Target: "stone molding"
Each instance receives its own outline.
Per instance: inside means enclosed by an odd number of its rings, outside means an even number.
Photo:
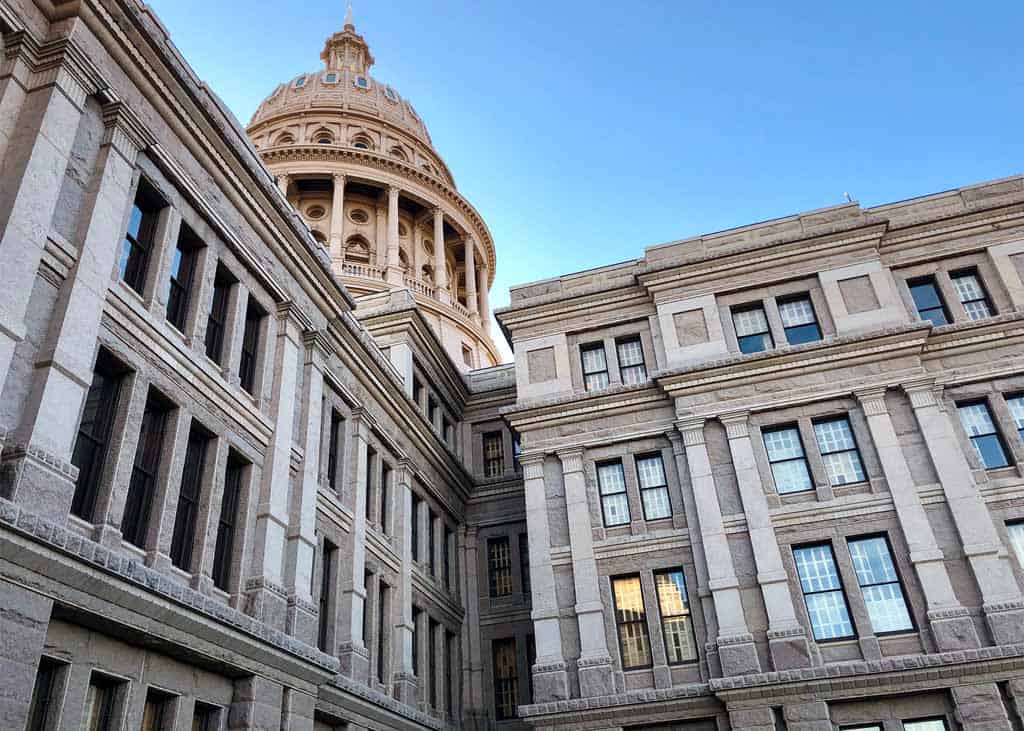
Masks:
[[[546,455],[542,453],[536,454],[521,455],[519,460],[523,470],[523,480],[543,479],[543,465]]]
[[[745,410],[743,411],[735,412],[719,415],[718,420],[725,426],[728,440],[749,437],[749,420],[750,412]]]
[[[933,406],[940,406],[940,400],[938,397],[941,393],[941,387],[937,387],[933,378],[924,378],[906,382],[900,385],[910,399],[911,405],[915,410],[922,408]]]
[[[266,590],[283,598],[287,599],[289,595],[288,590],[283,586],[275,582],[271,581],[264,576],[258,576],[247,579],[243,590],[248,593],[253,591]]]
[[[79,469],[69,462],[60,459],[39,444],[32,444],[16,443],[12,445],[5,445],[3,456],[3,462],[8,463],[22,458],[26,458],[43,466],[63,477],[73,485],[78,479]],[[5,444],[6,433],[0,437],[0,444]]]
[[[563,475],[567,475],[583,471],[583,461],[585,450],[581,446],[557,451],[557,455],[561,462],[562,466]]]
[[[675,422],[675,426],[682,436],[683,440],[684,446],[689,447],[697,446],[705,444],[704,427],[706,420],[704,416],[698,417],[690,417],[679,420]]]
[[[120,101],[115,101],[103,106],[103,120],[105,128],[102,144],[110,145],[119,151],[130,164],[134,165],[139,152],[143,151],[157,144],[157,139],[148,129],[140,118],[131,109],[128,105]]]
[[[884,386],[879,386],[855,391],[854,396],[858,401],[866,416],[880,415],[888,413],[888,407],[885,401],[885,394],[888,389]]]

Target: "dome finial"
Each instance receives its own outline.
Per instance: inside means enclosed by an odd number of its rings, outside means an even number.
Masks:
[[[346,5],[346,11],[344,25],[344,29],[354,29],[352,4],[349,1]]]

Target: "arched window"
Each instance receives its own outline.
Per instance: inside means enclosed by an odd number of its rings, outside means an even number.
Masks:
[[[409,270],[409,262],[408,257],[404,249],[399,249],[399,261],[400,265],[403,270]]]
[[[362,236],[357,235],[351,237],[346,241],[345,252],[345,259],[355,263],[370,264],[370,246],[368,241]]]
[[[426,282],[433,284],[434,282],[434,274],[433,269],[428,263],[421,268],[421,279]]]
[[[276,138],[275,144],[280,145],[284,145],[295,144],[295,138],[291,133],[285,132],[280,135]]]
[[[408,234],[408,230],[404,223],[400,222],[398,226],[398,232],[400,237],[406,237]]]
[[[358,134],[353,137],[351,143],[354,148],[368,150],[373,150],[373,145],[372,141],[366,134]]]
[[[398,147],[393,147],[390,152],[390,155],[395,158],[403,161],[407,161],[408,157],[402,149]]]
[[[320,128],[313,136],[313,138],[317,144],[326,145],[334,144],[334,138],[332,133],[328,129]]]

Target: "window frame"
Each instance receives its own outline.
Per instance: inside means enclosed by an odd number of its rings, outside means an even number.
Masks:
[[[947,304],[940,288],[935,274],[930,274],[904,280],[912,299],[918,319],[923,322],[931,322],[933,326],[938,327],[950,324],[954,321],[951,315]],[[945,322],[937,323],[929,317],[924,314],[914,294],[914,289],[927,284],[932,287],[939,305],[925,308],[927,312],[941,311]]]
[[[624,385],[640,385],[648,381],[648,375],[646,367],[646,360],[643,345],[643,337],[639,334],[617,338],[615,342],[616,357],[618,364],[620,382]],[[640,358],[639,363],[634,363],[623,365],[623,346],[627,346],[634,344],[638,347]],[[643,375],[637,380],[628,380],[626,376],[626,372],[632,372],[635,370]]]
[[[634,455],[634,468],[636,473],[642,511],[645,521],[654,521],[670,519],[674,516],[668,482],[668,476],[663,457],[661,451],[656,451]],[[647,460],[657,460],[660,465],[660,469],[663,480],[661,485],[644,486],[640,463]],[[645,498],[645,494],[652,491],[663,492],[665,499],[665,504],[667,508],[667,514],[651,518],[648,514],[647,505]]]
[[[512,571],[511,538],[507,535],[490,536],[486,540],[486,549],[488,584],[488,598],[493,599],[502,599],[512,595],[514,591],[514,584]],[[505,546],[505,566],[499,565],[492,552],[492,546],[500,546],[503,542]],[[503,574],[507,571],[507,591],[500,591],[505,583]]]
[[[795,545],[791,546],[791,550],[797,582],[797,587],[801,594],[813,641],[820,644],[824,643],[843,642],[859,638],[858,629],[850,605],[845,583],[838,563],[833,545],[830,540]],[[815,626],[807,600],[807,596],[812,595],[832,593],[838,592],[842,598],[847,618],[851,628],[851,634],[826,638],[817,638]],[[796,557],[797,551],[813,549],[827,546],[839,586],[838,589],[817,590],[808,592],[804,590],[802,577],[800,573],[800,564]]]
[[[172,255],[171,267],[168,278],[168,294],[166,310],[166,320],[179,332],[184,333],[187,327],[192,294],[199,255],[205,244],[190,227],[183,222],[180,227],[178,236]],[[184,266],[185,272],[181,274]]]
[[[199,517],[205,479],[206,463],[212,436],[193,419],[189,431],[183,468],[180,481],[169,557],[173,565],[187,572],[191,572],[196,534],[196,527]],[[186,486],[193,488],[186,491]]]
[[[321,559],[321,571],[320,594],[318,598],[318,625],[317,648],[324,652],[328,652],[328,648],[331,620],[331,589],[335,572],[336,560],[338,547],[331,541],[325,537],[322,542]]]
[[[118,262],[118,278],[137,295],[144,296],[152,257],[157,244],[156,237],[162,211],[168,206],[145,178],[140,178],[132,202],[128,222],[123,235]],[[136,209],[139,211],[138,226],[133,230]]]
[[[1020,440],[1024,443],[1024,393],[1020,392],[1012,392],[1008,395],[1004,394],[1003,398],[1006,403],[1009,412],[1015,429]],[[1014,408],[1011,404],[1015,402],[1020,403],[1020,411],[1021,417],[1019,423],[1017,417],[1014,413]]]
[[[888,534],[884,532],[878,532],[844,537],[854,570],[854,576],[864,604],[873,634],[877,637],[882,637],[914,633],[919,629],[900,568]],[[869,605],[863,591],[865,587],[884,586],[893,584],[898,586],[906,613],[909,619],[910,627],[906,629],[879,631],[875,629]],[[896,577],[895,581],[862,584],[856,568],[856,563],[850,545],[857,542],[881,539],[884,543]]]
[[[987,471],[1002,469],[1012,466],[1011,458],[1013,454],[1009,449],[1001,431],[999,424],[987,397],[955,401],[958,416],[963,431],[967,437],[982,468]],[[963,421],[963,409],[969,408],[983,405],[988,418],[992,425],[993,431],[987,433],[975,435],[971,433],[967,426]],[[993,436],[1001,452],[1004,464],[992,466],[987,464],[982,451],[977,445],[976,439],[982,439]]]
[[[730,317],[739,352],[744,355],[748,355],[775,350],[777,346],[774,336],[771,331],[771,324],[767,314],[767,309],[762,300],[739,305],[730,306]],[[760,311],[765,321],[765,330],[740,336],[735,316],[754,311]],[[762,344],[764,336],[767,336],[767,347],[763,347],[756,350],[744,350],[744,342],[755,337],[762,338]]]
[[[870,481],[870,477],[866,468],[855,429],[848,413],[817,417],[811,420],[812,430],[815,436],[815,443],[822,461],[828,481],[831,487],[844,487],[866,483]],[[825,457],[831,455],[853,453],[859,466],[863,479],[851,482],[834,482],[829,474],[828,463]],[[826,452],[823,448],[817,432],[818,425],[838,422],[845,421],[853,443],[853,447],[848,449],[834,450]]]
[[[132,463],[132,467],[121,525],[122,539],[139,548],[146,549],[148,541],[153,510],[153,503],[156,496],[166,444],[169,418],[176,406],[154,388],[150,387],[147,395],[138,438]]]
[[[581,371],[583,380],[584,390],[587,392],[595,392],[608,388],[610,384],[610,375],[608,367],[608,360],[603,341],[595,341],[579,345]],[[594,370],[588,371],[585,354],[590,353],[601,352],[604,366],[602,370]],[[603,376],[603,383],[599,385],[590,386],[590,377]]]
[[[605,528],[614,528],[628,525],[632,522],[631,509],[629,505],[628,487],[626,483],[625,472],[622,458],[616,458],[595,463],[595,469],[598,486],[598,493],[601,505],[602,523]],[[610,523],[606,506],[606,498],[618,496],[624,495],[625,518],[622,522]],[[617,466],[620,474],[622,489],[611,492],[606,492],[601,476],[603,468]]]
[[[653,651],[648,623],[649,614],[646,608],[646,598],[644,594],[642,574],[638,573],[629,573],[610,577],[613,618],[615,622],[620,656],[620,664],[623,672],[629,672],[653,668]],[[619,616],[620,612],[616,595],[616,582],[634,579],[638,582],[643,610],[643,616],[639,619],[622,621]],[[636,625],[641,627],[646,638],[648,662],[642,665],[634,665],[626,666],[626,657],[624,648],[622,627],[626,625]]]
[[[483,433],[482,438],[483,473],[485,478],[498,478],[504,475],[504,444],[503,433],[500,430],[496,431],[490,431]],[[489,446],[496,446],[496,455],[489,454]]]
[[[944,716],[932,716],[918,717],[899,721],[904,731],[908,728],[907,724],[915,724],[939,722],[943,725],[944,731],[949,731],[950,727],[947,716],[943,715]]]
[[[233,450],[230,449],[224,471],[224,483],[221,498],[220,514],[218,518],[211,578],[215,586],[222,591],[229,591],[232,578],[236,537],[239,531],[237,517],[250,463]]]
[[[330,407],[330,421],[328,429],[328,449],[327,482],[329,487],[337,492],[340,492],[339,477],[343,472],[340,442],[342,435],[342,425],[345,420],[343,416],[336,408]]]
[[[520,573],[521,593],[527,597],[532,597],[532,578],[530,570],[529,553],[529,533],[520,531],[518,535],[518,546],[520,566]]]
[[[262,339],[263,322],[267,315],[266,311],[250,296],[246,305],[245,320],[241,342],[238,372],[239,384],[241,388],[255,398],[260,384],[257,375]]]
[[[776,297],[776,302],[785,338],[788,345],[803,345],[822,341],[825,337],[811,295],[808,291],[784,296]],[[812,318],[811,322],[798,325],[786,326],[782,313],[783,306],[806,300]],[[815,327],[816,337],[798,342],[792,342],[791,331],[800,328],[806,328],[811,326]]]
[[[222,263],[218,262],[215,273],[209,308],[207,312],[206,330],[204,334],[204,352],[207,358],[218,365],[223,365],[224,351],[224,337],[228,319],[231,295],[231,289],[238,282]]]
[[[998,314],[988,290],[977,266],[970,266],[948,272],[950,282],[968,321],[974,322],[993,317]],[[981,293],[981,297],[965,300],[957,285],[957,279],[973,277]],[[966,306],[976,302],[983,302],[987,310],[987,314],[981,317],[973,317],[971,310]]]
[[[93,368],[93,379],[83,401],[71,462],[79,469],[70,509],[70,513],[92,524],[96,519],[95,511],[102,487],[104,474],[118,415],[118,408],[127,373],[107,350],[101,348]],[[88,432],[82,432],[83,420],[94,391],[97,405],[96,416],[90,424],[93,428]],[[90,457],[88,470],[82,465],[86,448]],[[102,384],[96,385],[97,374],[104,379]],[[81,439],[87,440],[82,445],[80,450]]]
[[[813,472],[811,471],[806,448],[798,422],[791,422],[761,428],[761,440],[764,448],[776,494],[780,495],[798,494],[812,492],[816,489]],[[792,490],[780,490],[775,472],[774,465],[792,462],[802,461],[810,484],[806,489]],[[766,435],[789,430],[793,430],[796,434],[798,443],[802,453],[800,457],[773,460],[766,439]]]
[[[60,712],[59,700],[56,696],[61,687],[63,679],[62,675],[68,667],[67,663],[43,654],[40,659],[33,682],[33,687],[29,709],[29,715],[26,721],[25,731],[44,731],[53,725],[51,722],[54,716],[59,718]],[[56,707],[56,714],[52,713]]]
[[[518,639],[513,637],[491,639],[493,697],[496,721],[507,721],[516,719],[519,702]],[[510,677],[503,677],[499,676],[498,654],[499,648],[507,651],[510,646],[512,662],[504,662],[504,666],[512,671]],[[506,704],[499,702],[499,698],[507,697],[512,698],[511,711],[505,711]]]
[[[682,666],[689,665],[699,662],[700,656],[689,593],[686,583],[685,571],[682,566],[654,570],[653,575],[659,618],[662,634],[662,638],[667,662],[669,666]],[[685,614],[666,615],[662,606],[662,596],[658,581],[658,576],[669,576],[673,574],[679,574],[682,578],[682,583],[686,610]],[[677,619],[685,616],[689,635],[692,641],[693,658],[673,661],[669,659],[670,653],[669,648],[667,626],[668,621]]]
[[[1007,520],[1005,523],[1011,551],[1016,557],[1021,569],[1024,570],[1024,517]],[[1019,544],[1014,540],[1014,531],[1019,529],[1021,536]]]

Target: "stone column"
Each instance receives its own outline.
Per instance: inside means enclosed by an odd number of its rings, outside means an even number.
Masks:
[[[366,589],[364,585],[366,530],[366,492],[368,488],[368,457],[370,430],[366,415],[362,410],[354,410],[352,416],[352,437],[351,444],[356,457],[353,461],[354,474],[349,477],[353,480],[352,528],[345,541],[345,549],[339,565],[342,574],[341,587],[341,623],[338,629],[338,649],[342,674],[364,683],[368,682],[369,664],[369,653],[364,644],[363,636],[364,608],[366,601]]]
[[[394,470],[392,480],[394,513],[393,517],[394,533],[397,539],[400,562],[398,584],[393,591],[391,605],[393,629],[392,642],[392,662],[393,674],[392,681],[396,698],[401,702],[415,706],[417,694],[417,684],[412,662],[413,651],[412,586],[412,512],[411,465],[403,461]]]
[[[32,39],[26,34],[11,35],[6,39],[0,38],[0,54],[5,59],[0,69],[0,170],[10,141],[15,134],[20,113],[27,94],[28,83],[32,72],[27,46]]]
[[[998,686],[992,682],[972,685],[953,685],[950,690],[956,710],[956,716],[965,731],[1012,731],[1017,727],[1011,724]]]
[[[805,703],[785,705],[783,711],[785,726],[788,731],[819,731],[833,728],[831,721],[829,708],[827,703],[823,701],[813,701]]]
[[[523,473],[531,575],[531,595],[536,651],[536,659],[533,669],[535,703],[568,699],[568,680],[562,645],[562,639],[551,554],[543,454],[524,455],[520,457]]]
[[[918,577],[926,603],[930,626],[938,649],[942,651],[951,651],[979,647],[979,639],[972,619],[956,597],[946,567],[943,553],[939,546],[914,482],[885,401],[885,386],[855,393],[865,414],[871,436],[880,460],[903,534],[908,546],[910,560]]]
[[[333,177],[333,192],[330,225],[330,253],[333,261],[344,264],[345,222],[344,207],[346,178],[344,174],[336,173]]]
[[[467,235],[465,239],[464,248],[464,268],[466,287],[466,306],[474,320],[479,320],[479,311],[477,297],[475,259],[475,241],[471,235]]]
[[[270,415],[274,428],[264,461],[256,518],[253,566],[246,589],[248,609],[258,619],[280,630],[285,628],[287,597],[284,580],[284,555],[290,515],[290,468],[299,362],[303,327],[295,319],[302,316],[292,303],[282,303],[277,310],[278,324],[274,368],[276,379],[272,386]]]
[[[282,684],[266,678],[254,675],[234,680],[232,700],[229,707],[226,728],[231,729],[281,729],[283,689]]]
[[[3,185],[0,189],[0,297],[0,389],[5,381],[16,346],[26,335],[25,318],[36,275],[53,217],[88,92],[78,79],[88,78],[63,66],[67,59],[59,57],[27,78],[26,86],[31,87],[21,104],[21,111],[11,133],[1,171]]]
[[[287,199],[287,195],[290,182],[290,174],[286,172],[280,172],[275,175],[275,181],[282,195]]]
[[[468,526],[459,526],[459,539],[464,557],[462,575],[462,595],[466,603],[466,616],[462,625],[462,701],[461,705],[467,727],[475,728],[474,722],[478,719],[486,716],[483,694],[483,665],[481,654],[479,627],[479,612],[478,551],[477,528]]]
[[[909,397],[927,447],[940,481],[966,556],[981,592],[985,617],[996,644],[1014,644],[1024,637],[1024,602],[999,536],[976,483],[961,443],[941,402],[941,387],[937,388],[930,378],[905,384],[903,388]]]
[[[0,594],[3,598],[0,616],[0,632],[5,639],[0,645],[0,662],[4,669],[4,691],[0,696],[0,718],[6,728],[22,729],[27,724],[37,669],[44,646],[53,603],[51,599],[23,587],[0,579]]]
[[[574,608],[579,628],[581,654],[577,663],[581,697],[608,695],[614,692],[612,680],[612,661],[608,650],[604,625],[604,608],[599,589],[599,580],[593,546],[592,529],[585,477],[583,470],[583,448],[557,452],[562,465],[566,503],[568,515],[575,517],[569,521],[570,541],[576,603]]]
[[[400,192],[398,186],[388,186],[387,232],[387,269],[386,278],[389,283],[399,285],[403,284],[404,276],[400,263],[399,222],[399,198]]]
[[[676,425],[682,435],[700,529],[700,536],[707,562],[709,587],[712,594],[718,626],[717,647],[723,674],[727,676],[761,672],[761,667],[752,636],[747,625],[727,537],[725,533],[720,505],[704,435],[704,417],[680,420]]]
[[[447,271],[446,249],[444,232],[443,213],[440,207],[434,207],[433,212],[433,226],[435,286],[438,298],[442,303],[448,304],[451,300]]]
[[[375,212],[376,216],[375,221],[375,239],[374,243],[375,251],[375,260],[376,266],[380,267],[382,272],[386,272],[386,267],[388,266],[387,255],[387,230],[388,226],[387,205],[384,194],[377,198]]]
[[[147,144],[141,123],[122,103],[109,105],[104,111],[105,134],[97,161],[97,168],[89,183],[84,211],[75,241],[79,257],[60,290],[51,318],[49,330],[36,355],[31,389],[22,418],[13,436],[13,454],[5,455],[5,481],[10,480],[9,493],[18,502],[30,501],[32,511],[63,523],[66,519],[73,495],[76,470],[70,464],[78,427],[78,415],[92,379],[93,364],[106,294],[109,288],[125,220],[131,198],[134,167],[138,151]],[[34,275],[17,286],[27,294]],[[19,265],[5,258],[4,270]]]
[[[446,720],[446,699],[447,676],[451,669],[445,651],[445,640],[446,626],[439,622],[435,627],[435,633],[430,639],[432,669],[437,675],[434,691],[435,695],[432,701],[440,717]]]
[[[765,490],[755,460],[749,432],[748,412],[739,412],[718,417],[726,430],[756,566],[758,583],[764,600],[769,623],[768,630],[769,646],[775,671],[809,666],[812,662],[805,631],[798,620],[780,550],[769,512]]]
[[[479,315],[481,319],[483,327],[486,332],[490,332],[489,290],[489,270],[485,263],[479,270],[478,294],[479,306]]]

